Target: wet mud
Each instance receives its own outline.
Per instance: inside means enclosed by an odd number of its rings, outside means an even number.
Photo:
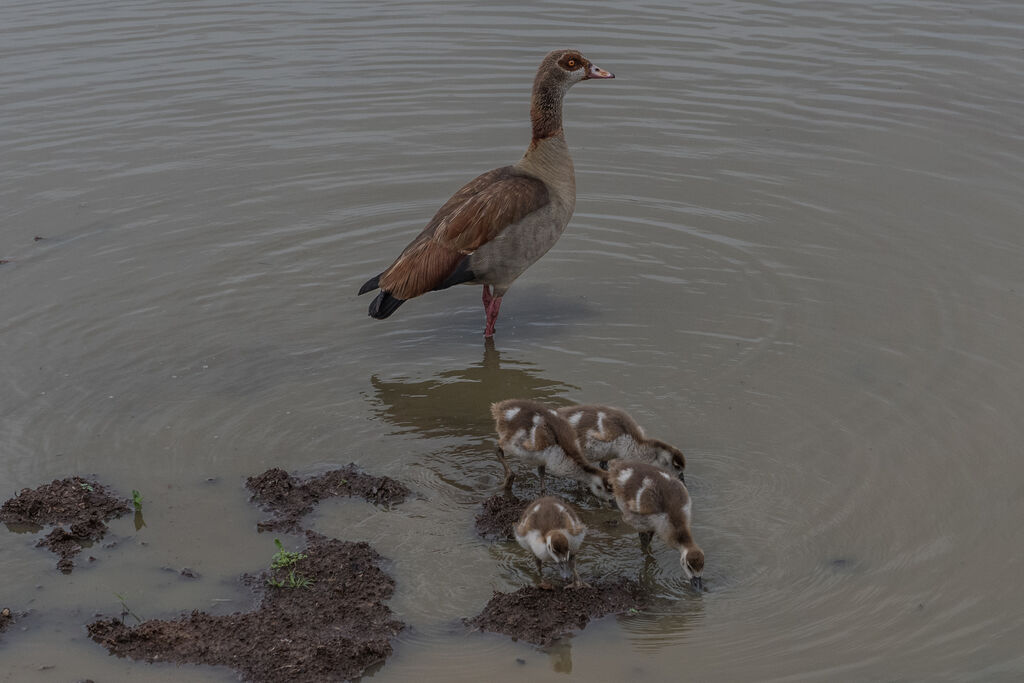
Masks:
[[[134,625],[124,622],[129,613],[97,619],[86,626],[90,637],[113,654],[139,660],[229,666],[247,681],[309,680],[328,681],[358,678],[392,654],[391,639],[405,627],[385,604],[393,594],[395,581],[380,568],[382,557],[367,543],[353,543],[306,531],[306,547],[300,551],[282,552],[264,573],[240,577],[257,592],[255,610],[217,617],[197,610],[177,618],[148,620]],[[532,586],[510,593],[495,593],[479,615],[465,622],[474,629],[495,632],[544,647],[585,626],[594,618],[641,609],[647,600],[636,583],[623,579],[600,582],[583,588],[546,590]],[[61,571],[69,572],[82,548],[103,538],[108,520],[131,512],[130,500],[117,497],[101,483],[71,476],[33,489],[26,489],[0,506],[0,521],[38,531],[54,524],[55,528],[37,543],[59,554]],[[353,465],[304,479],[275,468],[246,480],[254,502],[273,515],[258,528],[302,532],[302,520],[322,500],[334,496],[357,496],[384,507],[401,503],[411,494],[408,488],[394,479],[366,474]],[[475,523],[479,535],[499,541],[513,540],[513,528],[529,501],[500,494],[485,500]],[[14,615],[6,609],[0,613],[0,634],[14,621]],[[190,570],[181,570],[184,576],[195,576]]]
[[[510,593],[496,592],[480,614],[466,621],[467,625],[480,630],[499,633],[543,647],[549,646],[568,634],[582,629],[592,620],[611,614],[620,614],[642,609],[648,602],[642,589],[634,582],[627,579],[596,582],[587,587],[575,589],[557,588],[550,590],[530,585]]]
[[[330,497],[340,496],[359,497],[377,505],[390,506],[403,502],[410,494],[409,488],[394,479],[366,474],[357,468],[355,464],[350,464],[345,467],[306,479],[300,479],[278,468],[270,469],[259,475],[247,479],[246,486],[252,493],[251,500],[273,515],[270,519],[262,521],[257,525],[260,530],[296,531],[301,529],[302,518],[313,510],[320,501]]]
[[[154,662],[161,661],[229,666],[239,672],[244,680],[257,682],[291,680],[314,681],[348,680],[359,677],[369,668],[384,661],[393,651],[389,640],[404,627],[385,603],[394,591],[394,580],[380,569],[381,557],[369,544],[341,541],[306,531],[307,547],[287,569],[269,570],[248,580],[264,593],[258,607],[253,612],[214,616],[198,611],[174,620],[150,620],[131,627],[118,618],[99,619],[87,625],[90,637],[118,656]]]
[[[489,540],[508,541],[515,540],[513,529],[515,525],[519,520],[529,501],[510,495],[498,494],[487,499],[483,502],[481,512],[476,516],[475,525],[477,533],[482,537]]]
[[[54,529],[36,544],[40,547],[46,547],[58,555],[58,569],[64,573],[70,573],[74,566],[74,559],[83,548],[101,540],[108,530],[106,522],[133,511],[128,498],[117,498],[106,486],[75,476],[52,482],[33,489],[24,489],[14,497],[4,502],[0,509],[0,521],[11,527],[26,527],[39,532],[44,526],[57,525]]]

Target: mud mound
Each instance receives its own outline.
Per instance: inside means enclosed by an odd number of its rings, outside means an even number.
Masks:
[[[626,579],[608,582],[598,582],[587,588],[545,590],[535,586],[524,587],[512,593],[496,592],[480,614],[465,622],[469,625],[481,630],[500,633],[545,647],[575,630],[582,630],[590,620],[609,614],[617,614],[644,607],[646,598],[637,584]]]
[[[78,477],[71,477],[32,489],[24,489],[14,497],[4,502],[0,509],[0,521],[10,525],[28,525],[41,528],[48,525],[69,525],[68,529],[57,527],[36,545],[48,548],[60,556],[57,567],[64,573],[71,573],[73,566],[73,558],[86,546],[101,539],[108,532],[107,521],[126,514],[132,510],[128,500],[115,497],[104,485]]]
[[[481,513],[477,515],[475,525],[478,534],[485,538],[493,540],[515,540],[513,529],[520,518],[527,505],[528,501],[516,497],[499,494],[485,500],[483,504]]]
[[[260,522],[257,528],[265,530],[299,531],[302,517],[309,513],[323,499],[335,496],[357,496],[375,504],[388,506],[403,502],[410,492],[406,486],[388,477],[379,477],[363,473],[353,463],[345,467],[305,480],[299,479],[278,468],[271,469],[257,476],[248,478],[245,485],[252,493],[252,500],[274,515],[271,519]]]
[[[307,548],[286,573],[300,583],[294,587],[267,585],[267,579],[283,577],[282,571],[262,573],[257,579],[266,592],[257,611],[215,617],[198,611],[176,620],[149,620],[131,628],[115,618],[97,620],[88,625],[89,635],[113,654],[134,659],[229,666],[239,671],[246,681],[335,681],[360,677],[368,667],[385,660],[391,653],[390,639],[404,627],[384,603],[393,593],[394,581],[378,567],[381,558],[368,544],[340,541],[307,531]]]
[[[3,608],[0,612],[0,634],[2,634],[13,621],[14,617],[12,611],[8,608]]]

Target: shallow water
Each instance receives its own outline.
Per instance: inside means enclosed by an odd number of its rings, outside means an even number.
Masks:
[[[374,680],[584,679],[607,680],[1016,680],[1024,670],[1024,538],[1024,422],[1024,192],[1024,7],[1016,2],[750,2],[526,4],[298,2],[277,6],[166,2],[11,2],[0,6],[0,260],[0,497],[70,474],[92,474],[124,492],[142,491],[147,526],[137,533],[128,517],[111,524],[116,547],[84,552],[74,573],[63,577],[32,535],[0,531],[0,605],[33,613],[0,637],[0,681],[233,680],[227,669],[154,666],[111,658],[83,630],[95,613],[118,614],[118,592],[142,618],[247,609],[251,598],[235,577],[265,567],[274,549],[243,489],[244,478],[273,465],[304,474],[347,462],[406,481],[421,497],[389,511],[351,500],[321,505],[310,524],[325,533],[371,543],[392,561],[395,615],[410,625]],[[672,552],[656,544],[652,563],[608,510],[586,512],[592,528],[580,562],[582,576],[638,576],[669,601],[651,613],[602,620],[548,653],[492,635],[463,636],[457,619],[477,613],[494,590],[510,590],[532,579],[532,563],[515,544],[490,544],[473,535],[473,515],[501,480],[487,404],[511,396],[616,404],[687,453],[697,538],[708,555],[705,595],[690,593]],[[357,287],[389,262],[453,190],[479,172],[517,160],[526,146],[529,85],[541,55],[560,46],[578,46],[617,80],[578,84],[566,98],[566,129],[577,170],[578,211],[561,241],[505,297],[494,346],[484,345],[479,289],[464,287],[412,301],[384,323],[368,319]],[[198,582],[179,579],[182,566],[199,572]]]

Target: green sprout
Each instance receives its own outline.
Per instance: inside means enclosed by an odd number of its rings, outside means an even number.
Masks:
[[[273,555],[270,568],[270,575],[267,580],[268,585],[278,588],[311,588],[314,583],[312,579],[297,574],[294,565],[308,556],[303,553],[285,550],[280,540],[275,538],[274,542],[279,550]],[[279,570],[290,568],[287,576],[282,579],[279,575]]]
[[[118,599],[121,604],[121,623],[124,624],[126,615],[134,618],[136,622],[141,624],[142,622],[141,618],[133,612],[130,609],[124,596],[115,592],[114,594]]]
[[[296,574],[295,569],[291,569],[286,579],[268,578],[268,585],[279,588],[289,588],[293,589],[298,588],[311,588],[314,583],[312,579]]]
[[[274,541],[278,549],[272,558],[271,569],[280,569],[289,567],[295,564],[300,560],[305,559],[306,555],[303,553],[288,551],[284,549],[283,545],[279,539],[275,538]]]
[[[143,498],[138,490],[132,489],[132,502],[134,509],[136,513],[141,513],[142,507],[142,502]]]

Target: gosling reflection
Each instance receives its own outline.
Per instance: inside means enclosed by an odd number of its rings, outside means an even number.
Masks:
[[[702,600],[681,600],[674,598],[654,599],[652,604],[641,610],[629,612],[618,617],[619,623],[635,650],[640,653],[653,654],[663,649],[677,647],[683,635],[699,628],[703,620],[704,604]]]
[[[567,638],[551,646],[547,652],[551,666],[553,671],[557,673],[571,674],[573,666],[571,640]]]
[[[375,375],[370,378],[374,391],[372,408],[378,417],[404,431],[411,430],[428,437],[486,437],[494,432],[489,408],[492,403],[514,396],[530,396],[537,400],[559,404],[567,402],[560,397],[580,389],[572,385],[544,377],[536,364],[527,361],[502,359],[492,340],[486,340],[482,361],[463,368],[443,371],[430,378],[417,380],[383,380]]]

